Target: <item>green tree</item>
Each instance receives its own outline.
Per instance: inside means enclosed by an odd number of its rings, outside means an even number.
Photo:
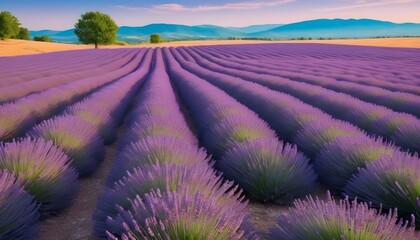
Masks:
[[[118,27],[114,21],[109,15],[101,13],[97,11],[95,12],[87,12],[81,15],[81,17],[75,25],[75,33],[78,37],[80,42],[87,44],[95,44],[95,48],[98,48],[98,44],[111,44],[115,42],[117,34]]]
[[[15,37],[18,35],[20,27],[20,23],[18,19],[8,11],[3,11],[1,12],[0,13],[0,38],[3,39],[7,39]]]
[[[17,39],[26,40],[30,40],[30,34],[28,29],[26,28],[21,27],[17,36]]]
[[[51,38],[48,36],[34,36],[33,40],[36,41],[47,42],[51,42]]]
[[[151,35],[150,38],[150,43],[161,43],[162,41],[162,40],[159,34],[155,33]]]

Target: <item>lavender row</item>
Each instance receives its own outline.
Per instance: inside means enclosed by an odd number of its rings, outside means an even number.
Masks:
[[[62,74],[62,75],[55,73],[54,69],[49,73],[53,75],[51,76],[37,79],[30,81],[25,82],[7,87],[0,88],[0,103],[8,102],[14,100],[31,93],[39,92],[53,87],[58,86],[75,81],[92,77],[100,77],[118,69],[125,65],[132,60],[135,56],[135,52],[131,52],[131,53],[124,57],[117,58],[113,61],[106,64],[102,62],[104,65],[99,68],[91,66],[88,70],[82,71],[82,70],[68,74]]]
[[[386,59],[372,60],[355,56],[352,58],[343,58],[343,55],[338,55],[331,58],[326,58],[316,52],[312,55],[298,56],[294,58],[275,57],[259,54],[256,48],[253,56],[260,55],[259,59],[250,59],[242,56],[249,53],[244,50],[240,52],[236,48],[235,51],[225,50],[227,54],[215,56],[214,52],[215,48],[210,49],[206,48],[199,48],[202,50],[217,57],[225,58],[228,57],[238,58],[242,61],[247,61],[250,63],[258,63],[266,65],[266,68],[272,68],[283,71],[292,76],[296,73],[289,70],[300,66],[298,77],[300,73],[312,76],[332,78],[339,81],[363,84],[363,85],[380,87],[392,91],[399,91],[418,94],[420,89],[418,85],[418,80],[420,76],[416,73],[414,64],[416,60],[408,60],[404,58],[399,58],[393,61],[388,61],[391,59]],[[261,49],[264,53],[273,49]],[[308,47],[304,45],[300,48],[305,49]],[[386,65],[380,65],[380,63],[389,63]],[[399,65],[394,64],[397,60]],[[353,51],[358,51],[356,47]]]
[[[0,239],[31,239],[36,234],[37,226],[37,222],[39,217],[38,208],[39,207],[35,202],[32,196],[25,191],[22,185],[21,181],[17,180],[14,175],[4,170],[0,170],[0,209],[3,209],[0,213]]]
[[[420,60],[419,55],[420,50],[416,49],[388,48],[366,47],[356,46],[313,44],[262,44],[258,45],[252,45],[254,52],[250,50],[248,45],[222,46],[199,47],[203,49],[220,49],[231,50],[227,54],[235,53],[245,59],[254,59],[265,60],[269,59],[278,60],[283,60],[287,62],[301,59],[302,66],[314,66],[315,59],[324,61],[325,65],[321,66],[321,71],[323,66],[339,68],[348,71],[351,75],[353,69],[357,68],[361,70],[360,76],[364,78],[364,71],[380,70],[374,74],[381,77],[387,81],[390,80],[400,83],[407,82],[413,84],[413,77],[419,77],[417,67]],[[242,57],[245,52],[248,57]],[[240,49],[241,54],[238,54]]]
[[[416,94],[420,93],[419,81],[420,77],[416,72],[416,61],[418,65],[419,59],[408,59],[404,56],[399,57],[394,60],[380,59],[372,60],[366,59],[369,55],[359,56],[353,56],[349,59],[343,58],[344,55],[334,55],[333,58],[329,57],[323,57],[318,49],[310,50],[314,52],[308,53],[311,47],[305,44],[297,47],[300,54],[289,56],[284,53],[285,49],[281,49],[280,56],[276,57],[263,55],[262,52],[267,53],[275,53],[274,46],[256,46],[250,53],[249,49],[242,49],[242,52],[239,46],[223,48],[222,54],[215,55],[214,51],[220,53],[222,47],[200,47],[200,50],[205,51],[214,56],[224,58],[234,58],[243,61],[248,60],[249,64],[260,63],[266,68],[271,68],[279,70],[288,77],[299,79],[301,78],[309,80],[308,75],[312,77],[316,76],[320,80],[326,79],[329,80],[336,80],[353,85],[356,83],[384,88],[393,91],[399,91]],[[253,57],[260,56],[258,60],[252,60],[248,57],[242,57],[251,53]],[[338,54],[344,51],[342,47],[337,49]],[[352,51],[360,51],[360,49],[353,47]],[[295,69],[299,69],[298,73],[289,71]],[[296,48],[292,44],[289,48]],[[382,63],[387,63],[387,65],[379,65]],[[399,65],[394,65],[397,60]],[[390,72],[385,74],[388,70]]]
[[[410,214],[414,214],[419,219],[420,210],[419,199],[419,187],[415,183],[419,181],[419,176],[410,172],[420,172],[419,166],[411,165],[405,165],[400,161],[393,166],[380,168],[370,167],[378,165],[382,166],[386,165],[388,156],[409,159],[414,158],[407,154],[400,152],[398,148],[388,144],[383,144],[381,139],[369,138],[364,132],[350,124],[332,118],[323,112],[289,95],[274,91],[258,84],[245,81],[228,75],[217,73],[201,67],[196,64],[185,61],[174,49],[173,54],[178,55],[178,60],[184,68],[226,91],[242,103],[257,113],[272,126],[280,137],[286,137],[297,144],[298,148],[312,158],[316,170],[321,180],[334,190],[348,194],[352,197],[356,197],[378,205],[383,204],[384,208],[391,208],[398,207],[400,213],[405,217],[410,218]],[[383,175],[390,177],[391,181],[364,181],[369,177],[377,176],[379,174],[373,171],[383,171]],[[351,146],[344,157],[341,149],[333,146]],[[351,185],[356,180],[364,183],[359,185]],[[376,189],[378,192],[370,192],[366,189]],[[382,190],[390,195],[380,195]],[[356,190],[349,190],[354,188],[360,190],[355,194]],[[362,174],[365,170],[368,173]]]
[[[186,238],[199,239],[239,239],[244,234],[240,227],[245,216],[244,209],[246,204],[241,202],[240,193],[235,194],[236,188],[228,190],[233,187],[232,183],[221,184],[221,180],[211,168],[205,151],[197,147],[196,140],[187,125],[180,110],[164,66],[161,52],[158,48],[155,52],[154,67],[138,97],[134,102],[134,110],[126,121],[127,130],[119,146],[119,150],[108,177],[107,183],[108,187],[98,199],[97,206],[93,216],[95,223],[94,229],[96,237],[112,239],[182,239]]]
[[[119,53],[115,55],[115,50],[94,52],[86,50],[82,56],[80,53],[76,55],[71,52],[68,54],[55,57],[52,56],[50,60],[46,61],[41,59],[32,59],[34,65],[39,67],[25,68],[21,62],[15,64],[15,66],[19,66],[8,74],[3,71],[0,75],[0,87],[6,87],[25,82],[32,81],[36,79],[48,77],[54,75],[63,75],[71,73],[74,73],[74,66],[80,71],[96,68],[113,61],[126,55],[131,51],[118,51]],[[44,64],[35,64],[39,62]]]
[[[56,114],[60,111],[67,105],[91,92],[95,89],[101,86],[116,80],[131,72],[137,67],[138,63],[143,56],[144,50],[136,51],[136,56],[130,63],[119,69],[99,77],[94,76],[87,79],[83,79],[60,86],[55,87],[39,93],[29,95],[11,103],[0,105],[0,141],[6,141],[23,134],[31,127],[39,121]]]
[[[357,200],[350,201],[347,197],[343,200],[337,201],[329,194],[325,201],[309,196],[302,200],[296,200],[292,209],[278,217],[276,225],[270,229],[267,238],[270,239],[287,240],[306,239],[312,240],[321,239],[377,239],[390,240],[399,239],[414,240],[419,239],[420,235],[416,233],[414,226],[410,222],[399,219],[396,210],[392,209],[386,214],[381,215],[381,210],[372,209],[367,203],[358,203]]]
[[[420,144],[412,139],[420,138],[420,121],[414,116],[407,114],[395,112],[384,107],[364,102],[347,95],[304,83],[294,82],[277,77],[255,73],[242,64],[242,70],[234,68],[227,68],[214,63],[218,61],[206,54],[197,55],[197,53],[184,49],[190,54],[194,56],[198,64],[208,69],[237,77],[266,86],[272,89],[290,94],[310,104],[315,106],[337,118],[350,122],[367,131],[368,133],[381,136],[391,140],[403,148],[416,152],[420,152]],[[291,140],[291,136],[286,136],[286,140]],[[183,48],[180,52],[186,54]],[[215,61],[211,62],[202,57]]]
[[[420,96],[413,94],[398,92],[394,92],[380,88],[356,83],[338,81],[330,77],[322,77],[301,73],[299,67],[290,67],[287,71],[274,68],[267,67],[267,64],[261,64],[253,62],[245,61],[238,59],[219,59],[213,58],[213,60],[223,66],[240,70],[245,71],[278,77],[280,81],[286,81],[289,79],[294,81],[306,83],[324,87],[324,88],[352,95],[353,96],[362,100],[385,106],[396,111],[410,113],[420,118]]]
[[[120,124],[125,111],[128,107],[132,98],[142,82],[143,78],[148,72],[153,51],[149,50],[138,69],[132,73],[105,87],[81,101],[67,108],[64,114],[42,122],[27,133],[30,138],[18,139],[10,143],[2,144],[0,148],[0,169],[11,172],[33,198],[33,203],[37,208],[38,212],[34,213],[31,219],[35,221],[40,214],[43,218],[56,214],[71,203],[75,196],[78,189],[78,176],[85,176],[93,172],[104,156],[105,146],[100,134],[102,129],[109,131],[116,131],[116,127]],[[12,225],[5,227],[5,233],[19,231],[29,231],[26,239],[34,237],[33,226],[16,226]],[[11,215],[15,221],[27,221],[28,217],[22,216],[18,212]]]
[[[126,111],[134,95],[143,82],[144,76],[149,72],[152,56],[152,50],[148,50],[136,70],[113,83],[90,95],[84,99],[68,107],[64,110],[63,114],[44,121],[40,123],[28,131],[27,135],[33,138],[41,138],[52,141],[55,145],[60,147],[71,159],[71,164],[78,172],[81,177],[87,176],[96,170],[99,163],[103,160],[105,152],[105,145],[113,142],[116,137],[117,127],[121,124]]]
[[[11,57],[0,57],[0,77],[9,76],[13,76],[13,73],[17,70],[28,70],[47,67],[53,63],[49,62],[50,60],[54,61],[58,59],[62,59],[64,56],[68,56],[68,62],[74,61],[74,58],[79,58],[85,56],[93,56],[98,52],[92,49],[90,50],[84,50],[68,51],[54,52],[42,54],[31,55],[27,55]],[[102,52],[106,51],[100,50]]]
[[[168,49],[164,49],[165,55],[168,65],[168,71],[178,87],[181,96],[185,101],[198,128],[198,134],[202,144],[217,159],[216,167],[221,170],[226,178],[235,181],[245,192],[248,197],[265,202],[274,202],[280,204],[287,203],[310,192],[314,185],[316,177],[306,157],[293,146],[280,142],[272,129],[253,112],[239,103],[224,92],[181,68]]]

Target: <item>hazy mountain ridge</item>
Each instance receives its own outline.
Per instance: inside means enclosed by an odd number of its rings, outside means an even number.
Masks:
[[[254,33],[270,30],[281,26],[283,26],[286,24],[263,24],[261,25],[252,25],[245,27],[227,27],[225,28],[229,29],[245,33],[249,34]]]
[[[400,24],[391,22],[368,19],[349,19],[345,20],[341,19],[316,19],[318,20],[313,20],[289,24],[285,25],[266,31],[255,33],[252,34],[259,37],[282,38],[294,38],[301,37],[324,38],[354,38],[377,37],[409,36],[420,36],[420,24],[410,23],[404,23]]]
[[[368,19],[318,19],[282,25],[278,24],[254,25],[246,27],[224,27],[213,25],[205,25],[191,26],[176,24],[167,24],[159,23],[136,27],[123,26],[118,29],[118,39],[125,41],[132,42],[147,41],[151,33],[159,33],[165,39],[171,40],[182,39],[223,39],[235,37],[238,38],[252,37],[279,39],[286,39],[303,37],[308,38],[356,38],[379,37],[408,36],[420,36],[420,24],[412,23],[405,23],[401,24],[383,21]],[[47,30],[35,31],[30,31],[31,37],[38,35],[43,35],[50,36],[53,41],[64,42],[78,42],[77,38],[72,29],[62,31]]]

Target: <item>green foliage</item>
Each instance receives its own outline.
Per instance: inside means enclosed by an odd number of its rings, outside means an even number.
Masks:
[[[7,39],[15,37],[18,35],[20,28],[20,23],[18,19],[8,11],[3,11],[1,12],[0,13],[0,38],[3,39]]]
[[[30,34],[28,29],[26,28],[20,27],[19,34],[18,32],[17,39],[26,40],[30,40]]]
[[[161,43],[162,41],[162,40],[159,34],[155,33],[151,35],[150,38],[150,43]]]
[[[75,25],[75,33],[78,37],[80,42],[87,44],[95,44],[95,48],[97,48],[99,44],[113,44],[116,40],[118,27],[112,18],[108,15],[95,11],[97,12],[87,12],[81,15],[81,17]]]
[[[115,45],[124,46],[130,45],[129,44],[129,43],[125,41],[118,41],[118,40],[114,42]]]
[[[51,42],[51,38],[48,36],[36,36],[32,39],[35,41],[47,42]]]

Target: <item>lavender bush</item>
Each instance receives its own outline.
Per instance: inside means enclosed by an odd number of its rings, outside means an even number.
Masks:
[[[59,149],[55,147],[51,141],[46,141],[42,139],[33,140],[26,138],[18,142],[4,143],[0,144],[0,169],[6,170],[13,173],[20,178],[25,189],[28,193],[35,197],[35,200],[42,205],[39,210],[44,217],[55,213],[69,205],[75,196],[78,188],[77,172],[70,166],[68,157]]]

